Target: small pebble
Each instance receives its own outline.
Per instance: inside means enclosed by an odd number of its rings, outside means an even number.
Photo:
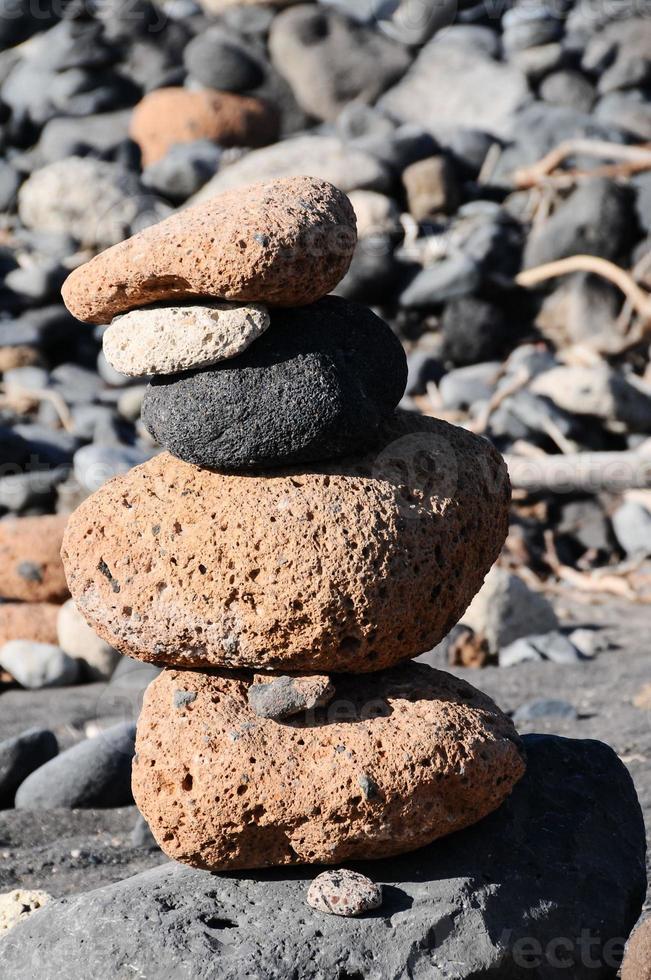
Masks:
[[[258,717],[281,719],[328,704],[334,695],[335,689],[327,675],[321,675],[268,677],[264,675],[257,675],[247,694],[249,704]]]
[[[344,917],[353,917],[360,916],[381,906],[383,898],[382,887],[360,873],[345,869],[324,871],[314,879],[308,889],[307,902],[314,910]]]

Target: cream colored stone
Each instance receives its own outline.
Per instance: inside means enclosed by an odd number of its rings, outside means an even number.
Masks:
[[[30,890],[18,889],[0,895],[0,935],[5,933],[53,900],[51,895],[42,890]]]
[[[127,376],[138,377],[147,375],[168,374],[211,365],[240,354],[269,327],[269,315],[265,308],[257,304],[244,306],[228,303],[204,303],[199,305],[159,306],[135,310],[115,318],[102,336],[105,358],[114,369]]]

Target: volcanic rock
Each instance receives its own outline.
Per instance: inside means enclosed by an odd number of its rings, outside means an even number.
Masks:
[[[189,666],[243,666],[289,672],[374,671],[431,649],[458,621],[498,554],[507,531],[509,488],[504,462],[488,442],[443,421],[400,412],[384,431],[381,449],[356,460],[323,464],[308,471],[278,470],[265,476],[224,475],[184,463],[165,453],[105,485],[71,516],[62,553],[72,593],[87,622],[111,645],[142,660]]]

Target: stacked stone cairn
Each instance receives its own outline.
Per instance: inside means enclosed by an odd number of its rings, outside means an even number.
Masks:
[[[199,868],[218,870],[373,859],[407,852],[478,821],[499,806],[525,771],[517,732],[492,701],[465,682],[412,659],[434,647],[458,621],[498,554],[507,530],[509,485],[502,459],[486,441],[445,422],[397,410],[407,380],[404,350],[386,323],[363,306],[329,295],[347,271],[355,246],[357,222],[348,198],[325,181],[303,177],[274,180],[218,196],[166,219],[100,254],[71,273],[62,291],[69,310],[81,320],[105,325],[105,357],[121,373],[151,377],[143,400],[143,423],[166,451],[106,484],[78,508],[68,524],[62,552],[70,591],[91,627],[126,655],[166,666],[145,694],[133,767],[133,794],[162,849],[171,857]]]

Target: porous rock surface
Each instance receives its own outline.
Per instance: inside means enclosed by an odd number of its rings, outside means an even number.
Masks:
[[[196,372],[154,378],[146,390],[142,410],[143,422],[156,440],[176,456],[197,465],[226,470],[281,466],[357,454],[377,441],[382,422],[391,415],[403,395],[407,379],[407,365],[404,349],[387,324],[365,307],[333,296],[306,307],[272,311],[270,330],[239,357]]]
[[[115,318],[103,334],[103,349],[106,359],[113,368],[122,374],[135,377],[157,374],[167,374],[210,365],[240,354],[269,327],[269,315],[265,308],[256,304],[242,305],[204,301],[200,304],[188,303],[171,306],[157,305],[132,311]]]
[[[336,699],[313,719],[291,724],[257,717],[246,698],[252,680],[246,673],[164,670],[147,690],[139,722],[133,771],[133,796],[163,851],[178,861],[214,870],[308,863],[332,864],[353,859],[384,857],[411,850],[474,823],[499,806],[524,772],[523,752],[511,721],[484,695],[462,681],[424,665],[409,664],[362,678],[349,676],[338,680]],[[179,712],[170,709],[183,693],[197,695]]]
[[[54,603],[36,602],[8,602],[0,604],[0,647],[13,640],[28,640],[40,643],[57,644],[57,619],[60,607]]]
[[[344,276],[350,264],[356,241],[356,223],[353,208],[345,195],[330,183],[311,177],[292,177],[255,184],[228,192],[181,211],[121,242],[74,270],[63,285],[62,294],[69,311],[80,320],[105,324],[118,314],[153,302],[205,297],[293,306],[313,302],[331,291]]]
[[[111,645],[139,659],[188,666],[226,666],[312,672],[378,670],[431,649],[459,619],[500,550],[507,531],[509,484],[503,460],[488,442],[439,420],[401,412],[384,428],[383,448],[357,460],[332,462],[307,471],[277,470],[262,476],[224,475],[184,463],[165,453],[111,481],[80,506],[70,520],[62,552],[72,594],[85,618]]]
[[[636,929],[628,941],[621,972],[621,980],[650,980],[651,976],[651,918],[646,918]]]
[[[67,598],[68,590],[60,555],[63,533],[68,519],[67,515],[43,515],[45,516],[8,518],[0,521],[0,598],[33,602],[56,602]]]
[[[122,980],[132,973],[183,980],[236,980],[246,976],[283,980],[292,974],[305,980],[348,976],[376,980],[399,977],[430,978],[447,975],[450,980],[521,980],[532,975],[577,980],[613,980],[612,948],[628,934],[639,916],[645,893],[645,831],[630,773],[611,748],[600,742],[545,736],[524,736],[528,770],[501,807],[478,824],[401,857],[355,865],[383,887],[384,899],[381,910],[362,919],[325,915],[305,907],[305,895],[315,868],[282,868],[261,873],[214,875],[172,863],[107,886],[53,903],[0,940],[0,961],[11,980],[60,980],[74,976],[101,976],[103,980]],[[522,957],[533,948],[540,951],[533,966]],[[586,952],[581,936],[593,940]],[[557,955],[566,958],[559,969]]]
[[[274,107],[257,98],[209,89],[191,90],[181,87],[166,87],[148,92],[133,110],[130,126],[130,136],[141,148],[143,167],[148,166],[163,158],[172,146],[201,139],[210,140],[224,146],[261,147],[278,139],[279,117]]]

